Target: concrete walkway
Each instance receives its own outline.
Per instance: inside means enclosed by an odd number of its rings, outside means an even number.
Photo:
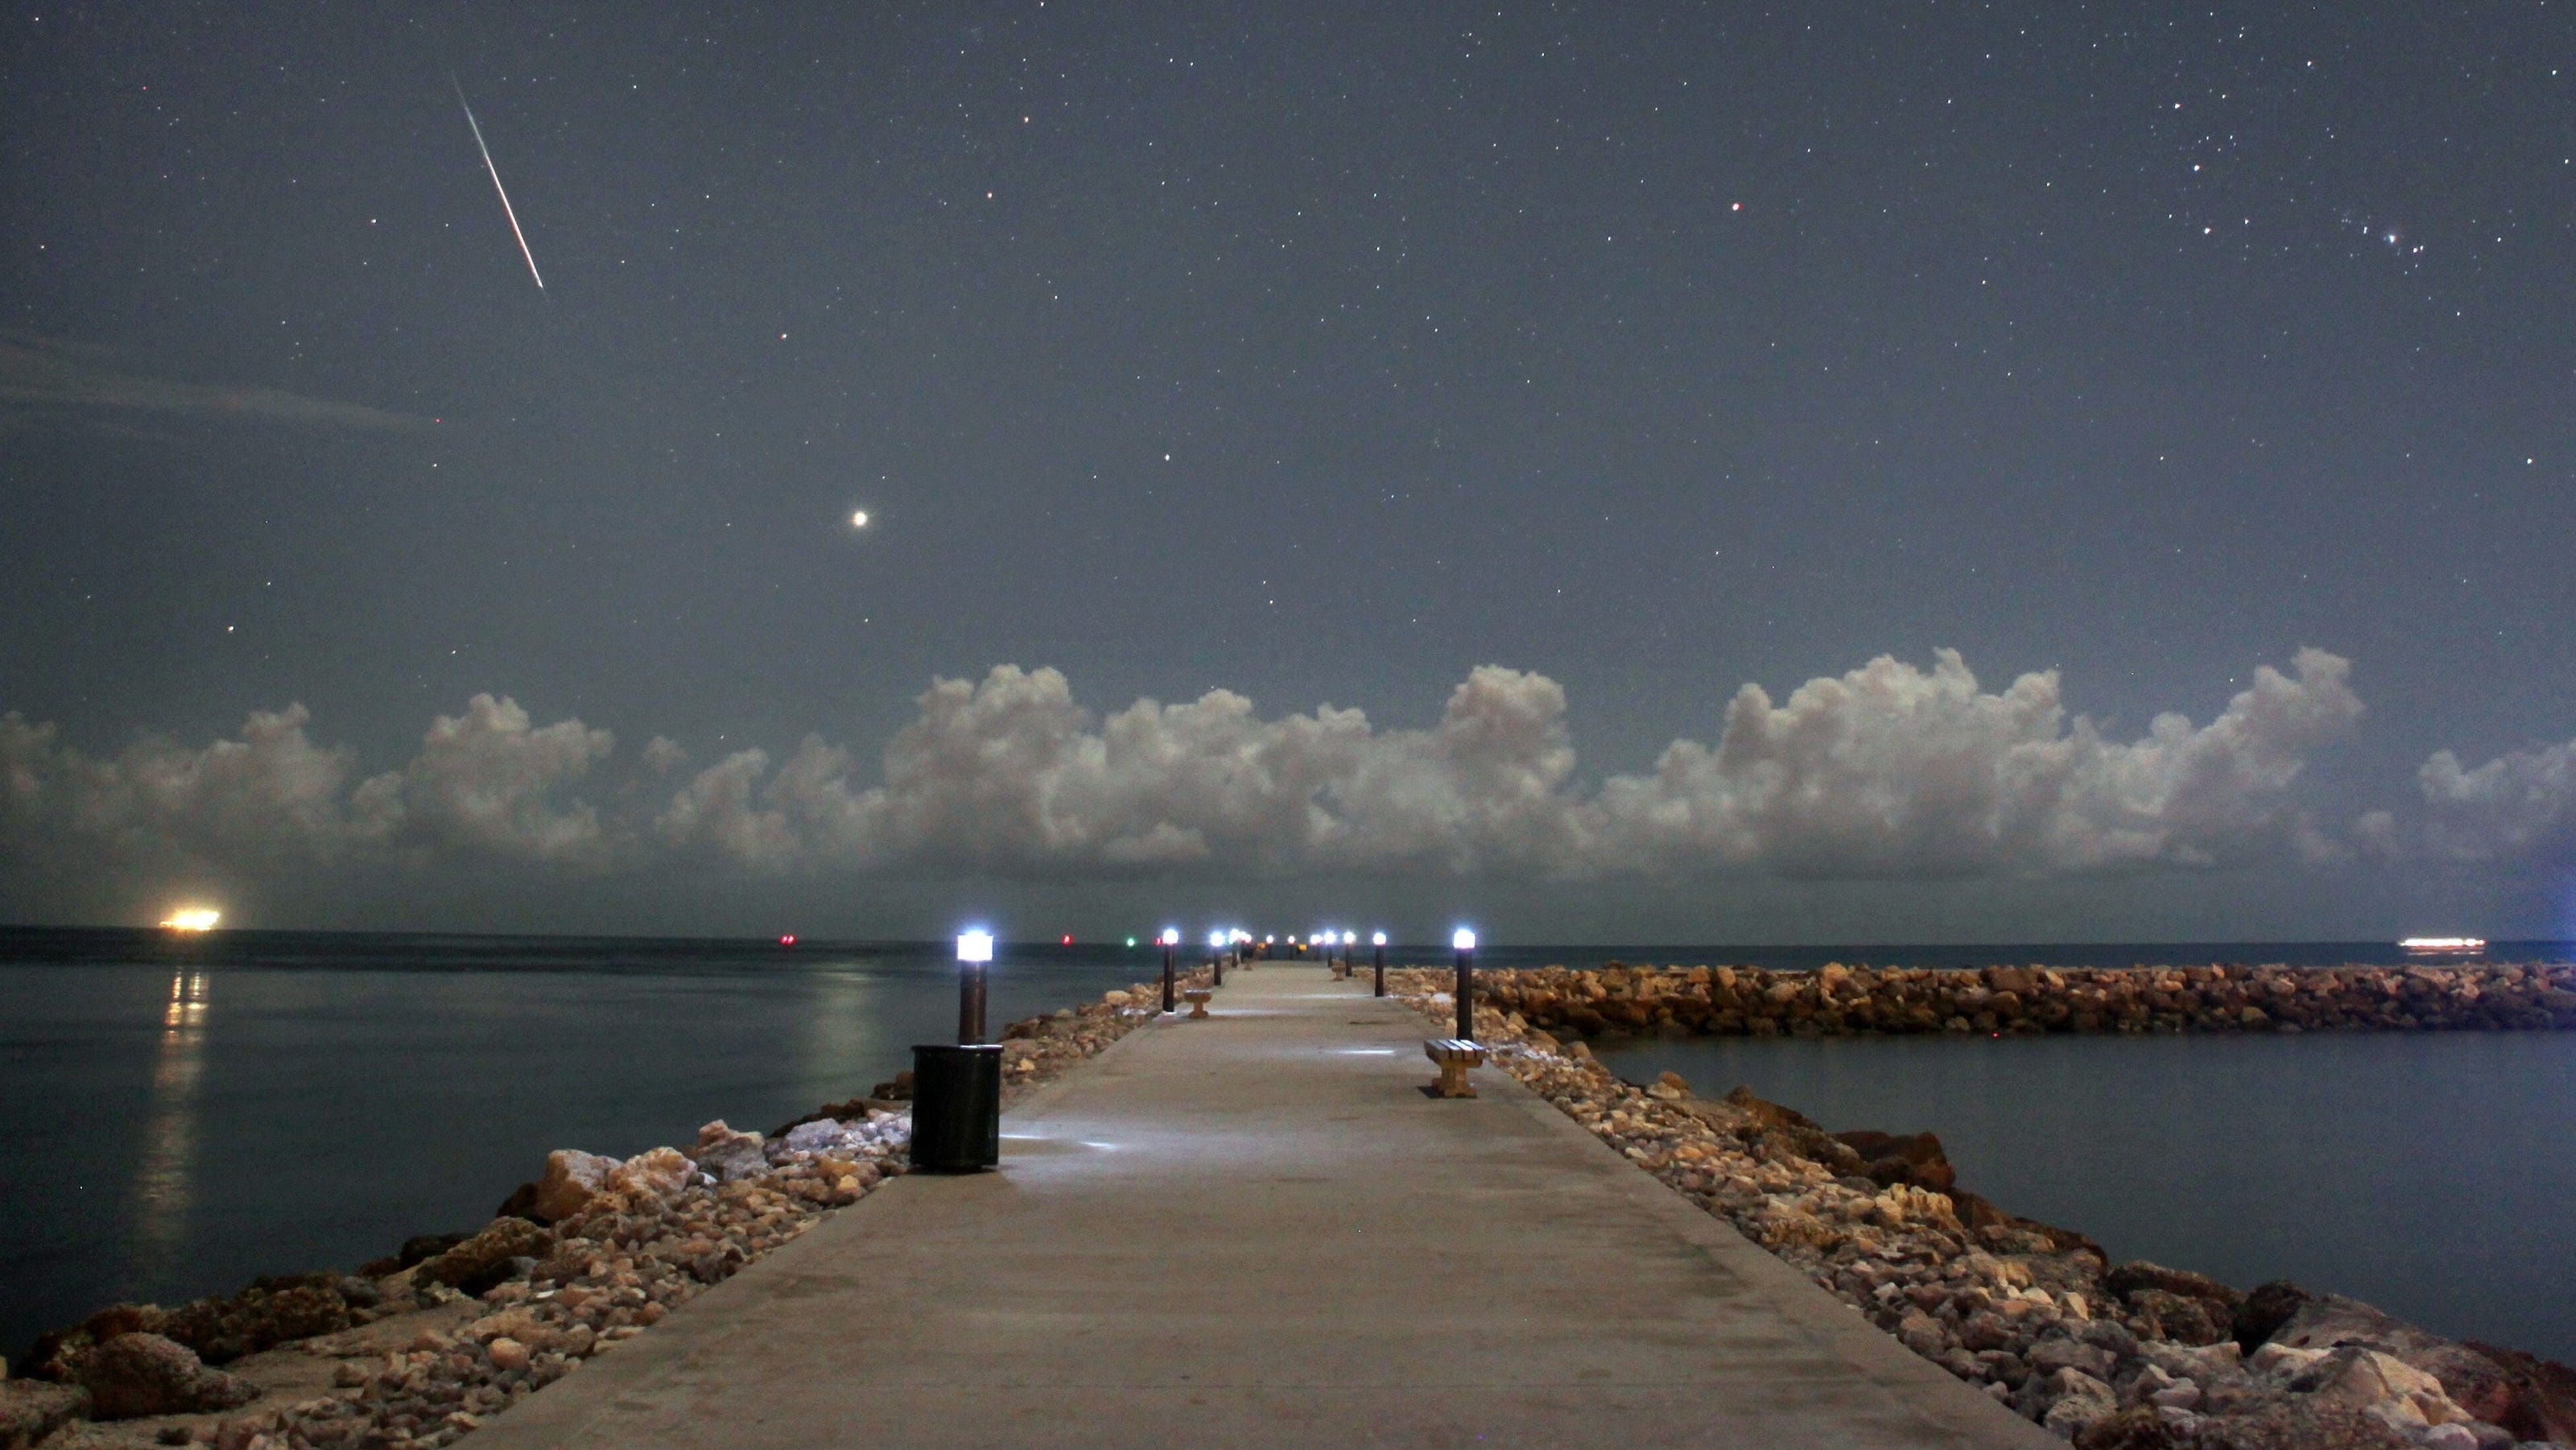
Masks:
[[[1269,964],[1230,976],[1211,1021],[1166,1020],[1141,1029],[1006,1117],[1003,1170],[979,1176],[901,1178],[471,1436],[476,1447],[1056,1446],[2051,1447],[2060,1443],[1923,1361],[1490,1067],[1473,1102],[1427,1099],[1421,1021],[1316,968]]]

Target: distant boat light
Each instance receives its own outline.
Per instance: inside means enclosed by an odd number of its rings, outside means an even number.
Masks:
[[[796,944],[797,938],[794,933],[781,934],[778,940],[778,944],[783,947],[791,947]]]
[[[163,928],[184,932],[204,932],[212,930],[220,920],[221,914],[219,910],[204,908],[187,908],[174,911],[172,915],[159,924]]]
[[[2408,937],[2398,943],[2401,950],[2413,953],[2481,953],[2488,943],[2483,939],[2472,937]]]

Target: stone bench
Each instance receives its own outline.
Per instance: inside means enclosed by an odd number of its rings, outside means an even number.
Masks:
[[[1424,1042],[1426,1057],[1439,1066],[1440,1078],[1431,1090],[1435,1096],[1447,1098],[1471,1098],[1478,1095],[1466,1078],[1467,1069],[1484,1064],[1488,1051],[1476,1042],[1459,1039],[1434,1039]]]
[[[1181,994],[1184,1000],[1191,1004],[1191,1010],[1188,1015],[1192,1019],[1205,1019],[1209,1017],[1207,1006],[1212,996],[1211,990],[1204,988],[1187,989]]]

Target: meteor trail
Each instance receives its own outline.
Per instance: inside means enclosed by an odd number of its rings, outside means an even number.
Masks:
[[[480,152],[493,181],[507,218],[538,288],[543,290],[543,283],[524,235],[500,178],[482,134],[458,81],[451,73],[451,83],[455,88]]]

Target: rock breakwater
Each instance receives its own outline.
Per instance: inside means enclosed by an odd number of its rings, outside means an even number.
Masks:
[[[2278,1281],[2245,1291],[2193,1272],[2140,1261],[2117,1263],[2083,1233],[2022,1218],[1961,1187],[1932,1133],[1835,1132],[1740,1088],[1721,1099],[1700,1098],[1674,1073],[1648,1085],[1620,1081],[1579,1040],[1566,1043],[1521,1014],[1534,993],[1481,993],[1474,1022],[1496,1065],[1637,1164],[1788,1263],[1923,1357],[2085,1450],[2477,1450],[2576,1444],[2576,1371],[2514,1351],[2444,1339],[2352,1300]],[[1444,1032],[1452,1022],[1448,972],[1391,970],[1389,987]],[[1561,1001],[1569,975],[1553,969],[1493,976],[1544,985]]]
[[[1823,1036],[1865,1034],[2028,1035],[2051,1033],[2157,1033],[2576,1029],[2576,964],[2302,968],[2216,964],[2206,966],[1913,968],[1886,969],[1830,964],[1813,972],[1778,972],[1746,967],[1629,965],[1614,961],[1598,969],[1530,968],[1479,972],[1479,997],[1560,1038],[1618,1034]]]
[[[179,1306],[116,1305],[39,1339],[32,1358],[35,1379],[0,1378],[0,1450],[120,1450],[153,1445],[212,1445],[221,1450],[417,1450],[451,1444],[506,1408],[651,1327],[698,1293],[798,1237],[824,1214],[857,1201],[906,1168],[909,1073],[858,1098],[827,1105],[767,1135],[710,1121],[690,1148],[660,1147],[624,1160],[567,1149],[549,1154],[542,1176],[513,1191],[494,1220],[472,1233],[420,1236],[356,1271],[266,1278],[238,1293]],[[1155,1017],[1159,987],[1140,983],[1085,1004],[1007,1025],[1003,1038],[1007,1101],[1020,1097]]]

